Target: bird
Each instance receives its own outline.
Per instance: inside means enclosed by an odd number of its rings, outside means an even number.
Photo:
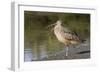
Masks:
[[[54,33],[54,35],[55,35],[59,42],[63,43],[66,47],[66,52],[65,56],[68,56],[68,50],[70,49],[68,49],[70,45],[77,45],[81,43],[82,42],[83,42],[80,38],[78,34],[77,33],[72,31],[66,27],[62,26],[63,22],[62,24],[62,20],[57,20],[56,23],[50,25],[50,26],[54,25],[54,27],[52,29]]]

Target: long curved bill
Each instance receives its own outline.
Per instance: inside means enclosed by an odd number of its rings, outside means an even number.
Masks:
[[[55,22],[54,24],[48,25],[47,28],[51,27],[55,25]]]
[[[55,28],[52,26],[56,25],[55,22],[54,24],[48,25],[47,28],[53,27],[51,30],[52,32],[54,29]]]

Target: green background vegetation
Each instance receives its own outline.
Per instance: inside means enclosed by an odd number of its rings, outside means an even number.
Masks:
[[[63,21],[65,27],[67,27],[73,31],[77,32],[82,39],[86,39],[90,37],[90,14],[69,13],[62,13],[46,12],[41,12],[29,11],[25,11],[24,14],[24,24],[25,22],[24,27],[24,47],[27,48],[32,48],[39,57],[39,54],[41,50],[40,51],[41,47],[41,46],[46,48],[46,51],[55,51],[60,50],[64,48],[64,45],[58,41],[53,33],[53,32],[50,31],[51,28],[48,29],[47,26],[51,24],[56,22],[59,18],[60,19]]]

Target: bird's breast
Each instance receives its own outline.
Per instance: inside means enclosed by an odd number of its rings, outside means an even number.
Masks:
[[[67,40],[63,37],[62,33],[62,32],[64,32],[59,29],[54,29],[54,33],[57,38],[60,42],[65,43],[66,41]]]

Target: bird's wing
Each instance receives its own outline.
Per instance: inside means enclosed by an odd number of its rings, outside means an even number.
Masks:
[[[79,37],[78,37],[77,33],[75,33],[69,30],[70,31],[65,31],[64,29],[64,34],[63,34],[66,39],[71,40],[75,40],[79,41]]]
[[[72,40],[76,40],[79,41],[79,37],[77,35],[70,33],[65,33],[66,37],[66,39]]]

